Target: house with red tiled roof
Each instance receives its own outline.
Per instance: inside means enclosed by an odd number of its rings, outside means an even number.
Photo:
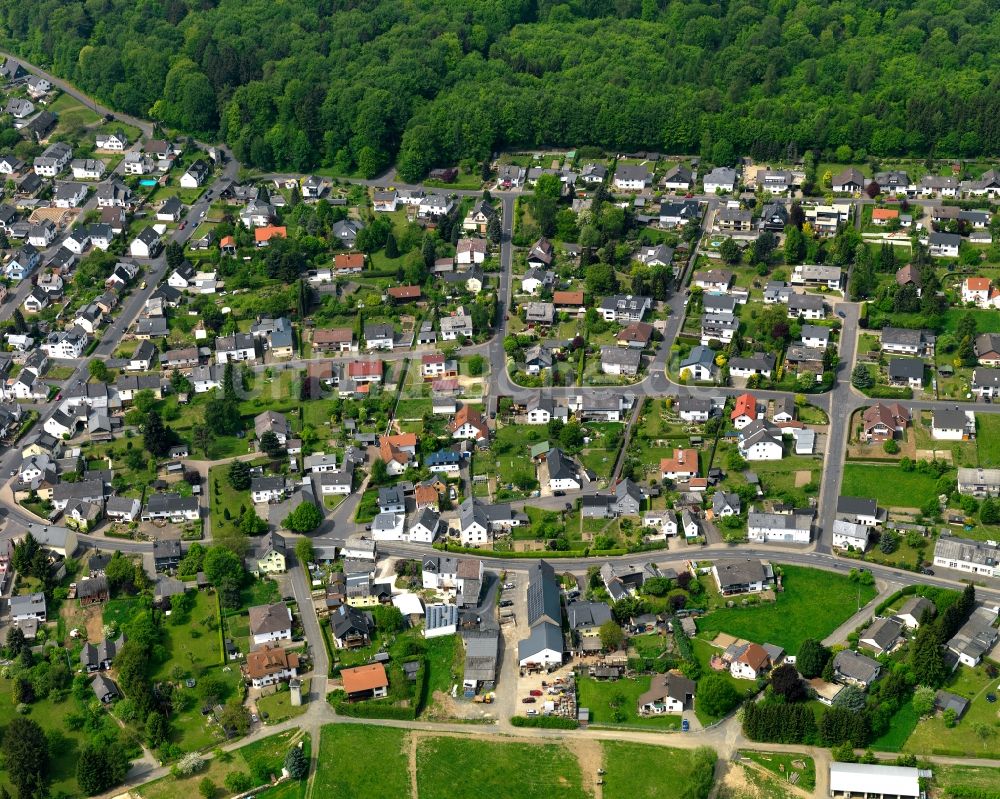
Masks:
[[[386,697],[389,683],[384,666],[380,663],[375,663],[352,668],[342,669],[340,675],[343,687],[349,701]]]
[[[299,654],[289,652],[280,645],[272,644],[265,644],[252,650],[247,656],[244,672],[247,680],[253,687],[262,687],[291,679],[296,677],[299,664]]]
[[[354,252],[349,253],[339,253],[335,256],[334,263],[334,272],[339,275],[355,273],[359,273],[363,270],[365,257],[362,253]]]
[[[730,673],[734,678],[756,680],[758,676],[768,669],[770,662],[769,654],[760,644],[751,643],[731,662]]]
[[[899,209],[875,208],[872,213],[872,224],[879,226],[886,226],[893,220],[899,220]]]
[[[760,417],[757,406],[757,402],[755,398],[752,394],[746,393],[737,398],[734,409],[731,413],[731,420],[736,429],[741,429]]]
[[[402,286],[392,287],[387,290],[388,295],[394,300],[399,301],[403,301],[417,299],[421,296],[421,290],[419,286],[411,285],[407,286]]]
[[[981,308],[1000,307],[1000,290],[992,286],[990,278],[984,277],[967,277],[962,284],[962,303],[972,303]]]
[[[269,245],[271,238],[287,238],[287,228],[283,226],[268,225],[263,227],[255,228],[254,234],[256,247],[264,247]]]
[[[354,342],[354,334],[352,328],[335,328],[333,329],[315,329],[312,334],[312,341],[313,349],[323,352],[348,352],[358,350]]]
[[[879,402],[865,410],[862,417],[863,427],[863,434],[868,441],[884,441],[894,437],[899,432],[904,432],[911,419],[910,412],[899,403],[884,404]]]
[[[688,480],[697,476],[699,471],[699,462],[697,449],[675,449],[672,458],[661,459],[660,466],[661,475],[663,479],[678,480]]]
[[[379,359],[370,360],[352,361],[348,366],[348,377],[358,383],[364,383],[381,382],[383,373],[383,365]]]
[[[479,410],[465,403],[459,410],[448,427],[452,434],[453,438],[476,440],[489,439],[489,429]]]

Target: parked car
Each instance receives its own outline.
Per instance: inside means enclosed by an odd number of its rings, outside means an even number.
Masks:
[[[531,696],[529,696],[522,699],[522,703],[527,704],[532,704],[537,702],[536,698]]]
[[[510,582],[503,584],[503,590],[508,590],[516,588],[516,584],[511,582]]]
[[[533,697],[539,697],[543,696],[543,691],[539,689],[533,689],[528,693]]]
[[[536,716],[538,715],[538,711],[537,710],[532,708],[526,711],[526,715],[530,717]]]
[[[499,607],[504,608],[513,606],[514,602],[511,600],[503,600],[499,603]]]

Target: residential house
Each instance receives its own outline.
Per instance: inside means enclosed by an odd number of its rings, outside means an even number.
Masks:
[[[755,397],[749,393],[745,393],[737,397],[733,411],[729,414],[735,429],[740,430],[764,416],[760,411]]]
[[[690,189],[694,180],[694,176],[691,170],[683,164],[677,164],[668,170],[661,182],[661,185],[668,190],[677,191],[686,191]]]
[[[773,571],[771,565],[756,559],[747,558],[743,559],[719,559],[712,565],[712,572],[721,594],[726,595],[742,593],[757,593],[764,590],[773,580]]]
[[[217,337],[215,345],[215,358],[217,364],[222,365],[231,362],[256,362],[256,352],[253,335],[246,333],[236,333],[229,336]]]
[[[485,260],[488,250],[487,240],[479,238],[463,238],[458,241],[456,248],[456,263],[460,266],[468,266],[482,264]]]
[[[349,701],[354,701],[383,698],[388,695],[389,682],[382,662],[370,664],[341,670],[340,674],[343,687]]]
[[[489,439],[489,429],[480,412],[469,404],[465,404],[459,410],[448,426],[453,438],[459,439],[480,440]]]
[[[877,654],[888,654],[895,650],[902,642],[903,623],[893,617],[885,617],[876,620],[865,630],[860,635],[858,645]]]
[[[671,671],[666,674],[654,674],[650,683],[650,689],[639,696],[637,702],[639,715],[677,714],[693,709],[696,686],[695,682],[675,671]]]
[[[718,231],[732,233],[748,233],[753,229],[752,220],[752,211],[743,209],[726,207],[719,210],[716,216],[715,222],[715,226]]]
[[[734,192],[737,180],[737,175],[734,169],[726,167],[717,167],[710,172],[704,177],[703,182],[704,192],[707,194],[713,194],[717,192]]]
[[[1000,469],[989,469],[981,468],[959,468],[957,477],[958,489],[960,493],[981,498],[1000,496]]]
[[[867,550],[871,532],[871,527],[863,524],[842,519],[835,519],[833,523],[833,548],[863,552]]]
[[[930,254],[935,257],[957,258],[959,254],[959,250],[961,242],[961,237],[956,234],[937,232],[931,232],[928,238],[930,250]]]
[[[977,368],[973,372],[971,391],[979,397],[988,398],[994,398],[1000,396],[1000,369],[990,368]]]
[[[884,404],[878,401],[876,404],[867,408],[862,415],[863,434],[867,441],[883,441],[890,438],[894,438],[898,433],[905,433],[906,428],[910,421],[910,412],[899,403]]]
[[[757,375],[770,379],[773,373],[775,362],[775,355],[768,353],[758,352],[749,357],[734,357],[729,361],[730,375],[734,377],[748,378],[752,376]]]
[[[199,188],[205,181],[210,171],[210,167],[206,161],[199,158],[192,163],[180,178],[179,183],[181,187],[190,189]]]
[[[932,424],[931,429],[933,439],[940,440],[970,440],[976,438],[976,427],[975,414],[971,411],[964,411],[956,407],[948,409],[935,409],[932,413]]]
[[[647,166],[643,164],[639,165],[619,164],[616,169],[613,180],[614,189],[625,191],[641,191],[651,185],[652,179],[652,174]]]
[[[703,345],[699,345],[692,348],[688,356],[680,361],[680,373],[687,371],[690,380],[697,382],[705,382],[714,380],[717,373],[717,368],[715,362],[716,353],[708,347]]]
[[[572,458],[565,455],[561,449],[553,447],[548,451],[545,459],[549,474],[548,481],[548,488],[553,491],[580,490],[581,484],[578,469]]]
[[[603,298],[598,309],[605,321],[611,322],[615,321],[623,323],[641,322],[644,316],[651,308],[652,301],[649,296],[615,295]]]
[[[674,448],[673,457],[661,459],[660,466],[661,478],[676,481],[685,481],[698,476],[699,472],[699,462],[697,449],[678,449]]]
[[[297,678],[300,658],[298,653],[292,652],[278,645],[272,644],[266,644],[253,648],[247,655],[246,662],[243,669],[247,681],[255,688],[260,688]]]
[[[200,516],[199,501],[198,496],[184,497],[176,493],[157,493],[149,495],[145,506],[142,512],[142,521],[167,520],[176,523],[188,521],[196,521]]]
[[[817,295],[795,292],[788,297],[788,318],[794,318],[816,320],[824,319],[826,313],[826,307],[822,297]]]
[[[881,330],[881,348],[884,353],[925,357],[933,355],[936,341],[936,337],[929,331],[924,330],[887,327]]]
[[[886,518],[886,511],[878,508],[876,499],[840,495],[838,499],[836,511],[838,517],[849,521],[853,521],[871,527],[875,527],[883,523]]]
[[[791,284],[819,287],[824,287],[833,291],[840,291],[842,283],[842,271],[840,267],[819,265],[796,265],[791,276]]]
[[[913,630],[918,629],[925,614],[929,613],[932,618],[936,612],[935,604],[930,600],[921,596],[913,596],[904,603],[896,614],[896,618],[900,620],[907,629]]]
[[[740,429],[738,443],[739,452],[747,461],[780,460],[784,455],[780,429],[773,427],[766,420],[758,419]]]
[[[924,372],[925,366],[923,360],[908,358],[892,358],[888,364],[888,380],[891,385],[900,386],[907,386],[912,389],[919,390],[923,387]]]
[[[743,648],[739,655],[734,658],[730,665],[730,674],[737,679],[755,680],[770,668],[770,658],[767,652],[760,644],[750,643]]]
[[[979,364],[986,366],[995,367],[1000,366],[1000,334],[990,333],[977,334],[974,344],[975,354]]]
[[[876,660],[848,649],[835,653],[833,660],[833,666],[834,678],[837,682],[857,686],[867,690],[878,678],[881,672],[881,664]]]
[[[982,659],[992,648],[1000,636],[1000,632],[994,626],[998,615],[994,608],[979,606],[974,609],[968,619],[946,644],[948,651],[956,656],[959,662],[971,668],[978,666]]]
[[[638,372],[641,364],[642,356],[640,349],[628,348],[622,348],[614,346],[604,345],[601,349],[601,369],[604,374],[623,376],[635,376]]]
[[[290,609],[282,602],[270,604],[254,606],[249,609],[249,621],[250,635],[254,646],[272,643],[283,640],[292,640],[292,614]]]
[[[252,500],[256,503],[269,503],[281,501],[288,495],[288,487],[284,477],[276,476],[272,477],[252,477],[250,491]]]
[[[748,539],[755,543],[787,543],[808,544],[811,539],[811,532],[813,516],[812,512],[774,513],[763,513],[751,511],[748,515]]]

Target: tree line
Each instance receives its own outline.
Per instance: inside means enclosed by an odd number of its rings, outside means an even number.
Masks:
[[[680,0],[581,0],[560,4],[522,0],[445,0],[434,4],[297,0],[275,5],[264,0],[137,4],[123,0],[0,1],[3,43],[125,112],[152,117],[173,128],[225,138],[240,160],[257,167],[307,170],[320,165],[372,177],[395,160],[404,179],[420,178],[433,166],[463,162],[472,172],[498,148],[593,145],[620,152],[637,149],[697,153],[717,164],[732,163],[741,153],[764,159],[797,156],[811,148],[828,160],[867,160],[868,156],[976,156],[1000,153],[1000,35],[994,11],[970,0],[907,0],[892,4],[839,3],[687,2]]]

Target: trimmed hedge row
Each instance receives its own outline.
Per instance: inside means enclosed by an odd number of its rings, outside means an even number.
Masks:
[[[579,723],[575,720],[563,717],[551,716],[541,716],[529,717],[515,716],[511,718],[511,724],[516,727],[528,727],[558,729],[578,729]]]

